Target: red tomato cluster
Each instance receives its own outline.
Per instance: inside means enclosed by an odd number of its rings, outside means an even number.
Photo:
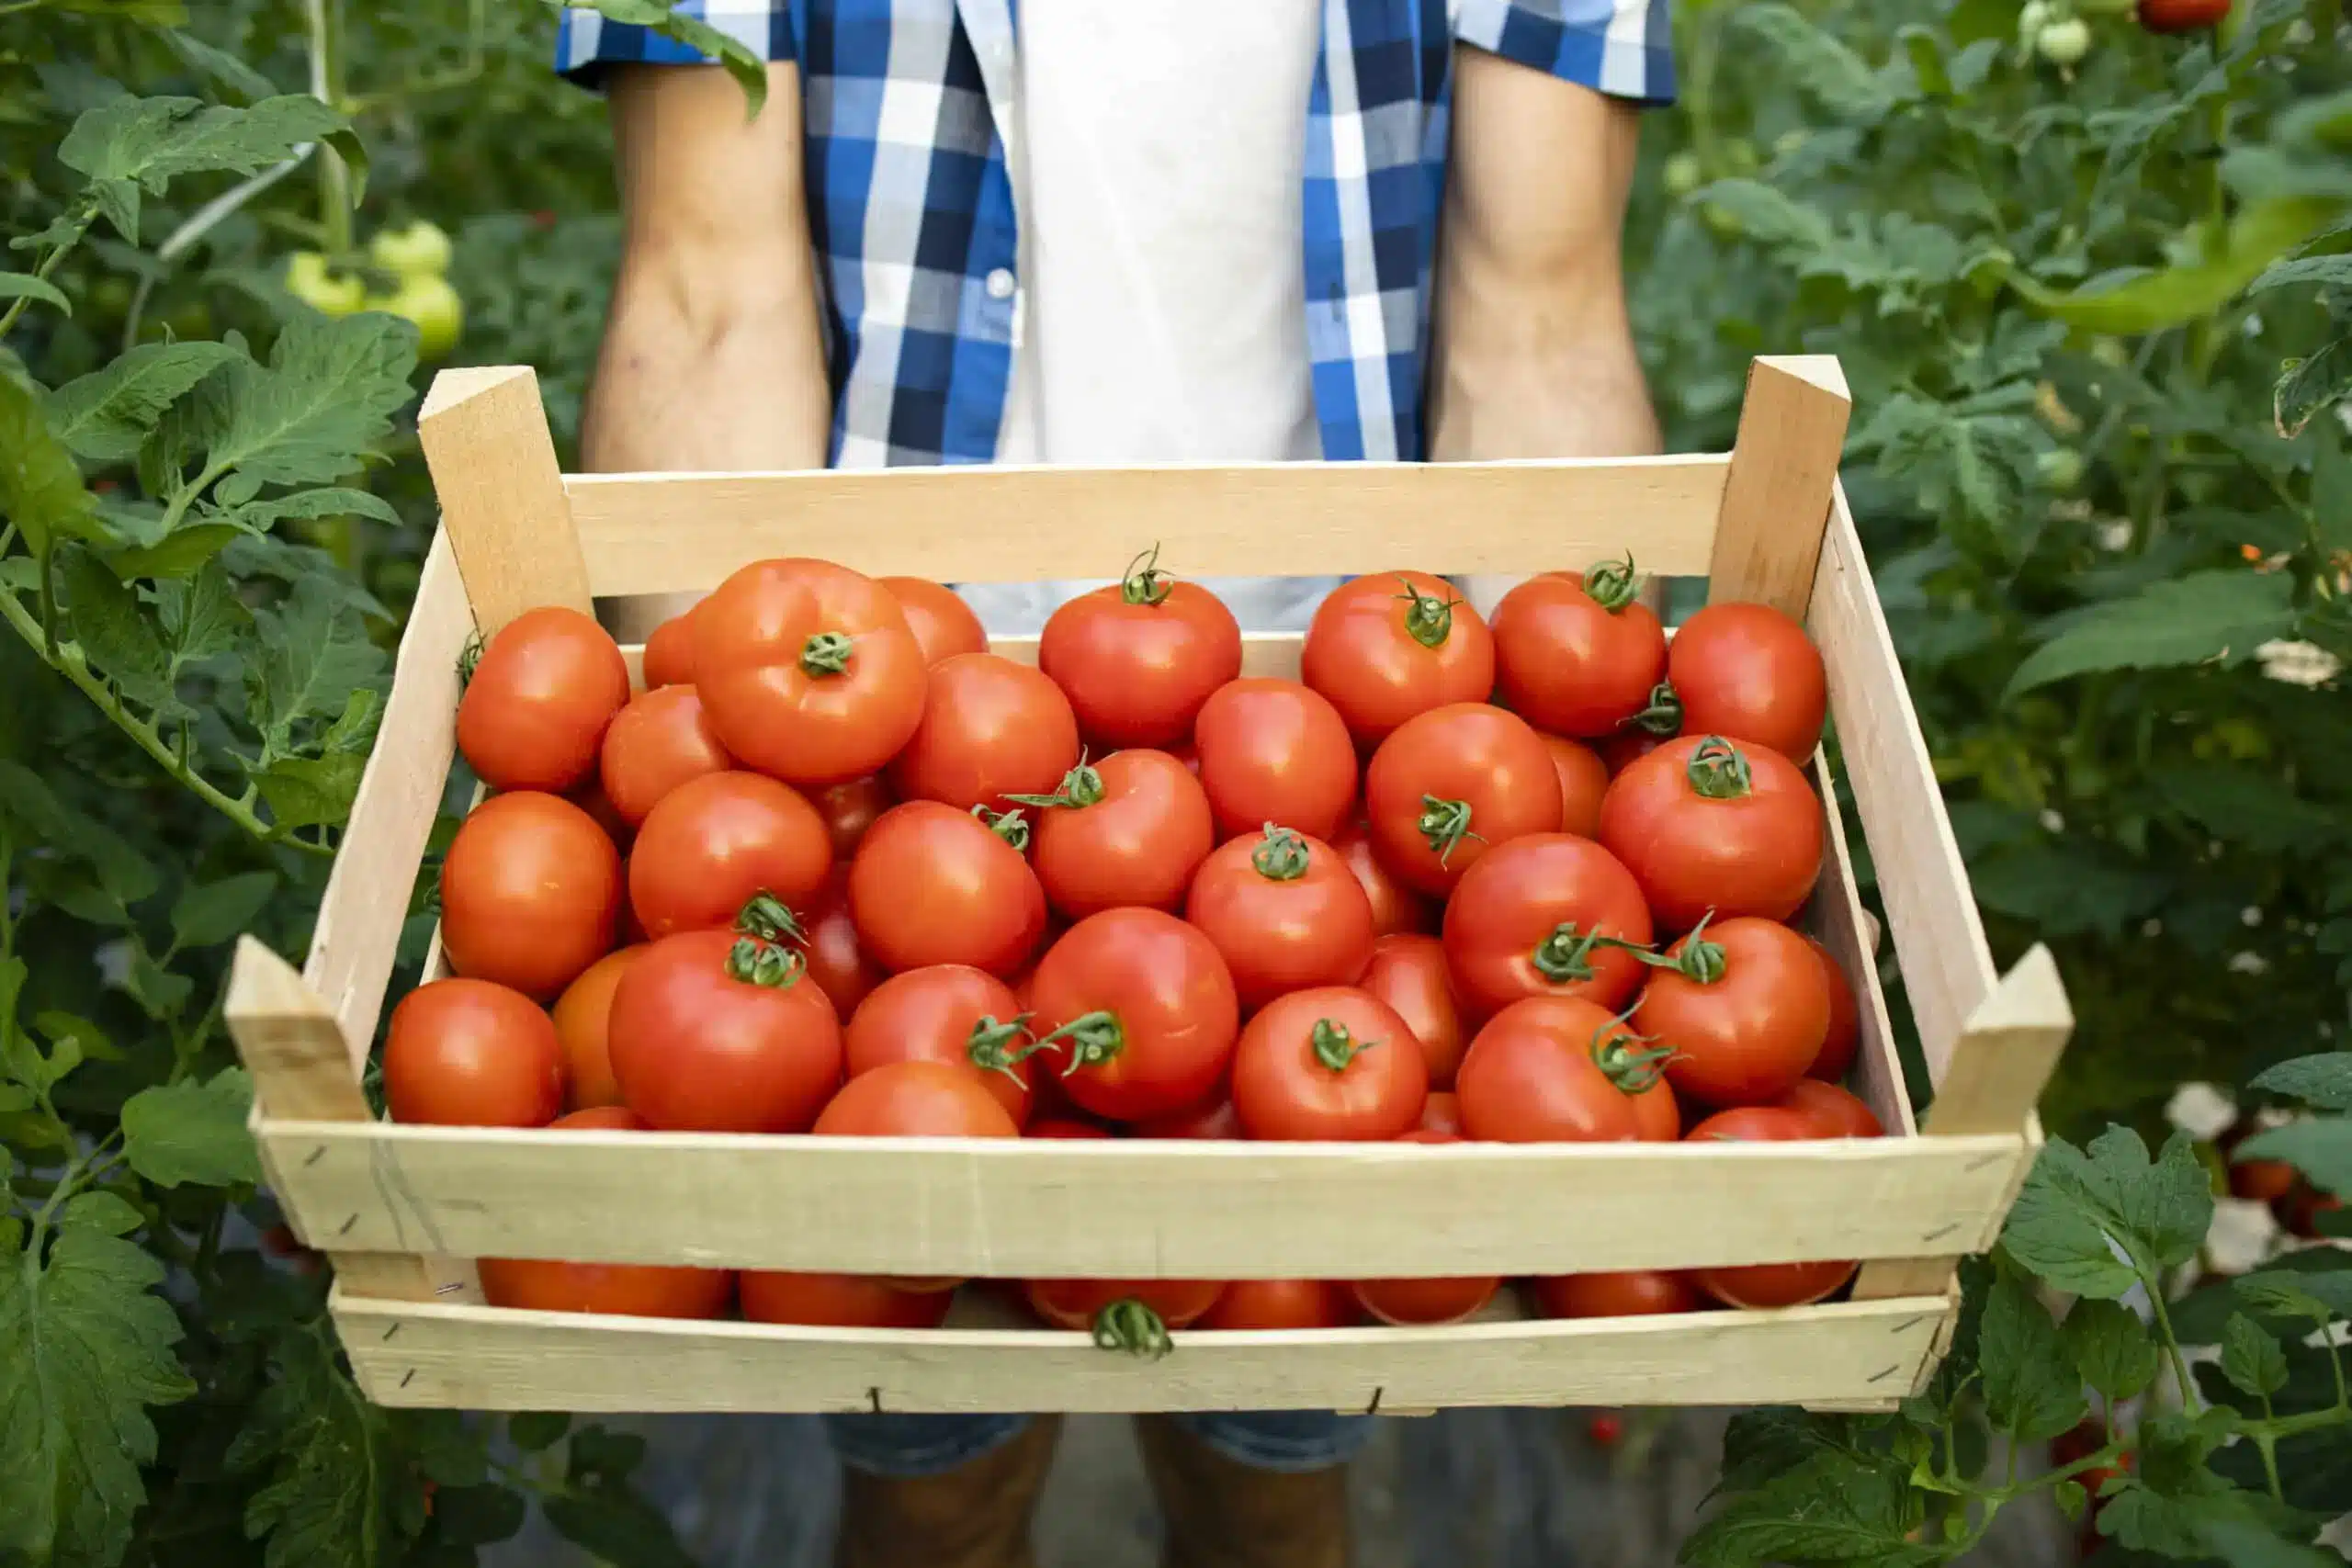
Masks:
[[[1522,582],[1486,622],[1440,578],[1410,570],[1357,578],[1326,599],[1304,640],[1300,681],[1244,676],[1239,626],[1222,602],[1142,558],[1124,580],[1057,610],[1030,666],[991,652],[971,610],[941,585],[800,558],[754,562],[648,640],[639,693],[613,638],[575,611],[534,610],[490,638],[459,706],[459,745],[494,794],[460,826],[442,868],[443,940],[455,976],[419,987],[393,1011],[382,1069],[395,1119],[625,1136],[643,1129],[841,1136],[1238,1138],[1323,1141],[1775,1141],[1878,1134],[1871,1111],[1838,1085],[1854,1060],[1858,1013],[1849,982],[1817,942],[1791,928],[1821,871],[1823,813],[1806,773],[1826,712],[1821,658],[1794,621],[1761,604],[1712,604],[1669,641],[1624,563]],[[1039,1317],[1124,1341],[1175,1326],[1234,1329],[1456,1322],[1482,1309],[1498,1280],[1033,1281],[1023,1291]],[[494,1303],[559,1309],[707,1316],[734,1300],[763,1322],[935,1325],[956,1282],[711,1270],[488,1260],[482,1277]],[[1573,1316],[1793,1304],[1834,1293],[1852,1269],[1836,1262],[1565,1277],[1531,1282],[1544,1313]]]

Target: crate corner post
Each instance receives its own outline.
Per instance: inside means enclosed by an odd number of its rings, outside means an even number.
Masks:
[[[1803,621],[1808,609],[1852,403],[1841,366],[1834,355],[1758,356],[1752,363],[1724,491],[1710,565],[1709,601],[1736,600],[1767,603]]]
[[[489,637],[526,610],[552,604],[594,614],[588,572],[534,369],[526,367],[487,367],[446,370],[435,376],[418,417],[419,436],[440,506],[443,530],[449,539],[480,632]]]

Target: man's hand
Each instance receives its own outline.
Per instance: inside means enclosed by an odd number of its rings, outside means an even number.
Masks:
[[[1431,460],[1649,454],[1659,450],[1660,435],[1632,338],[1621,258],[1623,223],[1637,148],[1638,111],[1632,107],[1468,46],[1458,46],[1450,174],[1438,261],[1429,396]],[[1482,613],[1489,612],[1513,578],[1464,579],[1464,590]]]

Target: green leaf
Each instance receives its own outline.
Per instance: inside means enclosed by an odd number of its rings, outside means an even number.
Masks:
[[[187,577],[214,560],[230,544],[245,536],[241,528],[222,524],[201,524],[178,526],[161,544],[122,551],[110,558],[116,571],[125,579],[147,578],[164,579]]]
[[[2352,394],[2352,335],[2345,335],[2324,344],[2306,355],[2283,361],[2281,376],[2274,389],[2273,421],[2281,434],[2290,438],[2301,433],[2316,413]]]
[[[527,1517],[527,1505],[522,1495],[503,1484],[490,1483],[467,1486],[442,1486],[435,1495],[433,1517],[440,1534],[449,1540],[467,1545],[488,1544],[508,1540],[520,1530]]]
[[[158,872],[134,847],[106,825],[57,801],[39,776],[16,762],[0,759],[0,818],[16,821],[24,835],[19,841],[40,843],[62,858],[91,867],[107,897],[123,908],[140,903],[158,886]]]
[[[235,56],[184,32],[171,28],[164,33],[164,40],[188,67],[210,77],[238,96],[252,101],[270,98],[277,93],[274,84]]]
[[[2292,196],[2251,203],[2233,219],[2220,254],[2194,264],[2141,276],[2120,285],[2069,293],[2048,290],[2020,272],[2012,272],[2008,281],[2036,311],[2085,331],[2116,336],[2140,335],[2210,316],[2239,295],[2276,261],[2295,250],[2335,220],[2341,204],[2325,197]]]
[[[1875,71],[1848,46],[1785,4],[1744,5],[1736,14],[1738,26],[1767,42],[1777,55],[1782,77],[1835,116],[1851,121],[1868,121],[1884,115],[1895,101]]]
[[[57,438],[80,457],[94,462],[131,460],[164,411],[220,365],[244,358],[238,351],[220,343],[194,341],[143,344],[130,350],[100,369],[72,380],[47,396],[47,412]]]
[[[390,419],[411,398],[409,378],[415,362],[416,328],[401,318],[371,311],[337,319],[309,311],[288,320],[273,345],[267,366],[233,360],[199,388],[199,430],[210,468],[235,470],[254,481],[282,484],[326,483],[346,475],[390,430]]]
[[[2260,643],[2290,635],[2297,623],[2288,575],[2232,569],[2205,571],[2155,583],[2133,596],[2094,605],[2075,617],[2064,631],[2027,658],[2013,674],[2004,693],[2005,702],[2041,686],[2079,674],[2120,670],[2243,662]]]
[[[2352,1111],[2352,1052],[2334,1052],[2292,1059],[2271,1066],[2251,1080],[2251,1088],[2299,1101],[2323,1111]]]
[[[2060,839],[2037,838],[1996,851],[1971,865],[1972,889],[1982,908],[2031,922],[2052,937],[2098,933],[2112,936],[2160,908],[2173,883],[2167,873],[2137,864],[2105,845],[2075,836]]]
[[[253,1185],[263,1179],[254,1145],[245,1124],[254,1096],[243,1069],[232,1066],[204,1084],[190,1080],[143,1089],[125,1102],[120,1117],[129,1163],[141,1177],[163,1187]]]
[[[519,1413],[508,1416],[508,1436],[516,1448],[526,1452],[537,1452],[550,1447],[569,1431],[571,1418],[568,1413]]]
[[[27,299],[52,306],[69,316],[73,313],[71,301],[61,290],[45,279],[30,274],[7,271],[0,273],[0,299]]]
[[[172,1351],[182,1336],[178,1317],[153,1289],[164,1278],[162,1264],[123,1235],[139,1224],[138,1212],[109,1193],[86,1192],[67,1201],[46,1259],[29,1251],[0,1267],[0,1491],[10,1502],[0,1513],[0,1548],[63,1568],[97,1568],[116,1562],[130,1539],[133,1517],[145,1497],[140,1469],[156,1458],[156,1433],[143,1407],[179,1401],[195,1391]]]
[[[2087,1503],[2087,1494],[2082,1483],[2070,1479],[2058,1482],[2052,1489],[2053,1501],[2069,1521],[2078,1521],[2083,1517]]]
[[[184,948],[201,948],[230,941],[250,926],[277,889],[279,879],[275,872],[263,871],[237,874],[209,883],[188,883],[174,904],[169,917],[176,943]]]
[[[281,95],[244,107],[212,106],[187,97],[121,97],[84,112],[57,149],[61,162],[89,177],[91,193],[112,225],[127,243],[139,243],[140,191],[159,195],[173,177],[188,173],[224,171],[253,174],[286,159],[299,147],[345,127],[344,117],[309,95]]]
[[[2235,1153],[2238,1158],[2277,1158],[2292,1165],[2315,1186],[2339,1197],[2352,1196],[2352,1119],[2323,1118],[2291,1123],[2260,1132],[2239,1145]]]
[[[2175,1267],[2195,1256],[2211,1224],[2213,1205],[2210,1181],[2187,1134],[2175,1134],[2154,1164],[2136,1133],[2112,1127],[2084,1152],[2061,1139],[2051,1139],[2030,1174],[2003,1233],[2001,1247],[2011,1259],[2064,1292],[2113,1299],[2164,1268]]]
[[[2087,1415],[2080,1373],[2059,1328],[2020,1275],[2005,1269],[1993,1284],[1980,1329],[1979,1357],[1987,1416],[1996,1429],[2011,1434],[2021,1444],[2045,1439],[2069,1430]]]
[[[72,457],[48,428],[40,404],[30,390],[13,377],[0,376],[0,514],[16,526],[36,555],[46,555],[55,540],[68,536],[90,536],[95,499],[86,491]]]
[[[548,1523],[562,1537],[615,1568],[695,1568],[695,1560],[681,1547],[663,1512],[629,1491],[569,1491],[543,1496],[540,1504]]]
[[[1772,1479],[1758,1490],[1733,1496],[1683,1542],[1679,1562],[1711,1568],[1746,1568],[1763,1563],[1790,1562],[1871,1565],[1874,1568],[1909,1568],[1943,1560],[1943,1549],[1905,1539],[1925,1516],[1918,1496],[1901,1475],[1861,1466],[1842,1455],[1818,1455]]]
[[[245,1527],[249,1538],[268,1537],[263,1568],[365,1568],[392,1559],[388,1491],[395,1470],[383,1413],[368,1404],[334,1363],[331,1342],[315,1332],[283,1336],[275,1344],[271,1363],[275,1376],[265,1383],[223,1462],[230,1474],[267,1476],[246,1504]]]
[[[232,517],[238,526],[259,533],[283,520],[349,516],[359,516],[398,526],[403,519],[389,502],[368,491],[341,486],[303,491],[275,498],[249,502],[217,515]]]
[[[355,695],[371,695],[384,682],[388,661],[382,650],[368,638],[357,614],[342,602],[333,586],[316,578],[304,578],[277,607],[254,613],[261,646],[248,671],[248,715],[264,736],[266,760],[289,755],[297,749],[297,727],[310,721],[347,713]]]
[[[2286,1316],[2307,1318],[2352,1318],[2352,1259],[2333,1272],[2269,1269],[2235,1278],[2229,1282],[2235,1296],[2259,1310]]]
[[[172,667],[156,617],[141,603],[135,592],[118,579],[114,571],[85,547],[75,544],[62,552],[59,574],[70,612],[72,634],[91,669],[112,682],[126,699],[151,709],[167,712],[182,708],[175,694]]]
[[[2336,812],[2297,796],[2275,773],[2219,763],[2189,763],[2150,770],[2149,781],[2167,805],[2221,841],[2243,844],[2276,854],[2300,847],[2312,851],[2341,836],[2346,826]]]
[[[1731,216],[1747,235],[1767,244],[1794,249],[1800,254],[1830,245],[1836,234],[1827,220],[1811,208],[1795,201],[1772,186],[1742,177],[1714,182],[1692,194],[1691,199]]]
[[[2130,1399],[2152,1384],[2159,1366],[2159,1352],[2150,1331],[2132,1312],[2112,1300],[2092,1298],[2076,1301],[2063,1324],[2063,1337],[2082,1382],[2111,1400]]]
[[[2243,1314],[2233,1314],[2224,1327],[2220,1365],[2223,1375],[2233,1386],[2253,1398],[2276,1393],[2287,1382],[2287,1371],[2283,1352],[2276,1340]]]
[[[2308,1545],[2288,1541],[2255,1521],[2240,1519],[2207,1519],[2197,1524],[2197,1536],[2204,1551],[2196,1555],[2218,1557],[2233,1568],[2342,1568],[2345,1559],[2339,1554]]]
[[[233,649],[253,623],[251,615],[217,560],[209,561],[184,581],[160,582],[154,590],[159,624],[175,678],[191,664]]]

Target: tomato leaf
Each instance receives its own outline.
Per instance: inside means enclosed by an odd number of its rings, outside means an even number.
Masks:
[[[245,1122],[254,1100],[250,1081],[242,1068],[231,1067],[203,1084],[192,1079],[143,1089],[125,1101],[121,1116],[126,1157],[141,1177],[162,1187],[254,1185],[263,1179],[256,1151]]]
[[[2312,1184],[2339,1197],[2352,1196],[2352,1118],[2325,1118],[2296,1122],[2258,1133],[2238,1146],[2239,1158],[2277,1158],[2294,1166]]]
[[[1850,48],[1785,4],[1744,5],[1736,13],[1736,25],[1770,47],[1789,80],[1832,114],[1849,121],[1870,121],[1883,116],[1897,101],[1880,73]]]
[[[1846,1563],[1905,1568],[1943,1561],[1944,1548],[1910,1541],[1907,1535],[1924,1517],[1922,1504],[1903,1473],[1883,1467],[1867,1467],[1842,1454],[1820,1454],[1772,1478],[1758,1489],[1735,1495],[1684,1541],[1679,1561],[1707,1568],[1747,1568],[1766,1563]]]
[[[45,1259],[35,1251],[12,1252],[0,1269],[0,1493],[12,1500],[0,1514],[0,1549],[62,1565],[111,1564],[122,1551],[145,1494],[140,1470],[156,1456],[156,1432],[143,1407],[182,1400],[196,1390],[172,1353],[182,1334],[178,1318],[153,1289],[164,1279],[163,1266],[126,1236],[141,1224],[137,1212],[113,1194],[93,1191],[68,1200]]]
[[[2287,1382],[2287,1368],[2282,1351],[2277,1340],[2245,1314],[2233,1314],[2224,1327],[2220,1365],[2222,1374],[2232,1384],[2249,1396],[2261,1397],[2275,1393]]]
[[[2039,836],[1984,855],[1971,865],[1972,888],[1983,908],[2032,922],[2047,934],[2115,933],[2161,906],[2173,885],[2169,874],[2135,863],[2113,849],[2076,837],[2051,839]]]
[[[331,1342],[317,1329],[279,1337],[271,1354],[272,1377],[261,1390],[222,1463],[228,1473],[264,1478],[247,1501],[244,1522],[249,1538],[267,1537],[263,1568],[360,1568],[394,1558],[387,1492],[393,1468],[385,1413],[371,1405],[335,1368]]]
[[[2038,312],[2086,332],[2131,336],[2180,325],[2212,314],[2239,295],[2276,261],[2293,251],[2333,221],[2340,206],[2335,196],[2304,193],[2287,182],[2277,196],[2251,203],[2232,220],[2224,244],[2217,254],[2197,262],[2070,293],[2049,290],[2021,272],[2011,272],[2008,282]],[[2237,176],[2261,183],[2278,177],[2269,162],[2237,164]],[[2245,159],[2256,150],[2245,150],[2232,159]]]
[[[30,389],[11,376],[0,375],[0,513],[15,525],[36,555],[46,555],[55,540],[66,536],[95,537],[94,502],[65,446],[49,431],[40,404]]]
[[[262,100],[276,96],[277,89],[267,77],[234,56],[175,28],[164,30],[164,39],[176,55],[192,69],[208,75],[235,94],[250,100]]]
[[[90,461],[126,461],[133,457],[163,412],[218,367],[244,357],[227,344],[201,341],[140,344],[99,369],[65,383],[45,398],[47,412],[56,436],[78,457]]]
[[[334,320],[311,311],[288,319],[273,344],[266,367],[242,357],[225,363],[219,373],[199,384],[190,437],[201,440],[214,469],[233,469],[250,482],[323,485],[356,469],[391,428],[391,417],[409,400],[417,339],[416,327],[399,317],[370,311]]]
[[[2235,1295],[2256,1308],[2271,1313],[2311,1319],[2352,1317],[2352,1259],[2343,1259],[2331,1270],[2313,1269],[2295,1271],[2269,1269],[2236,1278],[2228,1282]],[[2324,1258],[2327,1252],[2315,1249],[2308,1256]]]
[[[275,872],[265,871],[242,874],[208,883],[188,882],[175,903],[169,916],[175,942],[183,948],[201,948],[230,941],[247,928],[267,904],[280,884]]]
[[[2244,661],[2263,642],[2290,635],[2297,622],[2290,581],[2286,575],[2232,569],[2204,571],[2154,584],[2130,598],[2092,605],[2072,619],[2064,631],[2023,660],[2002,694],[2005,702],[2054,682],[2087,672]]]
[[[2160,1354],[2149,1329],[2132,1311],[2111,1300],[2090,1298],[2077,1301],[2065,1317],[2061,1335],[2083,1382],[2109,1399],[2129,1399],[2148,1387],[2157,1373]]]
[[[2342,1568],[2343,1556],[2313,1546],[2285,1540],[2262,1525],[2244,1518],[2201,1519],[2195,1528],[2202,1551],[2194,1555],[2219,1558],[2234,1568]]]
[[[1996,1429],[2008,1433],[2021,1443],[2045,1439],[2068,1430],[2086,1416],[2080,1372],[2060,1331],[2021,1275],[2003,1269],[1993,1284],[1980,1329],[1979,1364],[1983,1376],[1986,1414]]]
[[[90,194],[116,231],[132,245],[139,243],[141,190],[159,195],[174,176],[213,170],[252,174],[285,159],[299,146],[345,127],[344,117],[310,95],[281,95],[245,107],[209,105],[187,97],[120,97],[83,112],[58,147],[59,161],[88,177]]]
[[[371,697],[384,682],[388,661],[382,650],[368,638],[357,615],[321,579],[306,576],[278,606],[254,613],[261,647],[248,665],[247,715],[264,738],[264,765],[298,751],[302,726],[331,716],[347,715],[356,697]]]
[[[568,1413],[520,1413],[510,1416],[507,1420],[508,1437],[516,1448],[526,1452],[537,1452],[550,1447],[569,1431],[571,1418]]]
[[[2301,798],[2271,771],[2214,763],[2189,763],[2150,770],[2149,781],[2167,805],[2218,840],[2276,853],[2298,847],[2315,849],[2343,835],[2346,826],[2340,812]]]
[[[25,299],[51,306],[71,317],[73,310],[71,299],[47,279],[29,274],[7,271],[0,273],[0,299]]]
[[[2083,1152],[2062,1139],[2051,1139],[2030,1174],[2003,1233],[2001,1249],[2016,1262],[2060,1290],[2092,1297],[2115,1298],[2163,1268],[2175,1267],[2195,1256],[2211,1224],[2213,1204],[2210,1183],[2186,1133],[2175,1134],[2154,1163],[2135,1132],[2112,1127]]]
[[[2275,1065],[2254,1077],[2251,1088],[2294,1100],[2319,1110],[2352,1112],[2352,1052],[2335,1052],[2297,1058]]]
[[[522,1495],[502,1484],[484,1483],[466,1486],[442,1486],[434,1496],[433,1518],[442,1538],[464,1545],[481,1545],[509,1540],[522,1529],[529,1510]]]

